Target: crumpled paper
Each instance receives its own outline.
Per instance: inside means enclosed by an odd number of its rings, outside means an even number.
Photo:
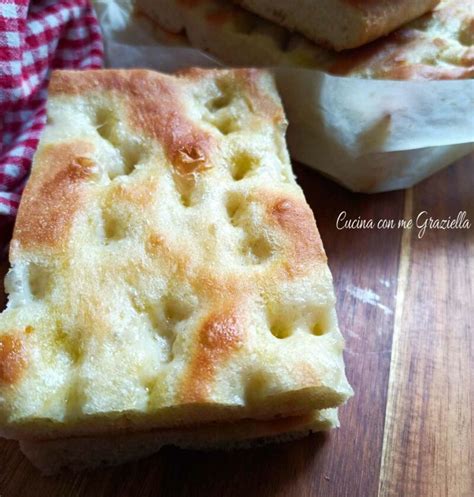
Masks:
[[[331,76],[320,71],[285,67],[270,68],[274,73],[289,122],[288,137],[289,150],[294,159],[314,168],[353,191],[370,192],[381,192],[409,187],[474,150],[474,80],[450,81],[399,81],[367,80]],[[195,48],[160,45],[153,35],[152,25],[142,19],[138,20],[132,14],[131,0],[94,0],[105,41],[108,67],[145,67],[167,72],[190,66],[221,67],[222,63]]]

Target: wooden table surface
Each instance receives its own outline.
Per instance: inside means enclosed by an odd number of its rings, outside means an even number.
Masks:
[[[13,441],[0,441],[0,497],[150,497],[258,497],[474,497],[474,340],[473,335],[474,293],[474,230],[427,230],[422,238],[418,238],[418,230],[337,230],[335,221],[341,211],[347,211],[348,218],[398,219],[415,217],[424,210],[433,218],[455,217],[463,210],[474,224],[474,156],[470,156],[409,190],[375,195],[352,194],[304,167],[296,167],[296,172],[315,213],[329,259],[337,291],[340,324],[347,341],[346,358],[347,373],[357,395],[340,412],[341,428],[328,435],[318,435],[287,444],[246,451],[204,453],[167,448],[147,460],[88,473],[43,477],[24,458]]]

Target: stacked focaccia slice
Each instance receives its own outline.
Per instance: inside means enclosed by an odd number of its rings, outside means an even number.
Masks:
[[[314,42],[339,51],[346,49],[356,48],[390,33],[401,26],[433,9],[441,0],[300,0],[297,4],[283,0],[234,0],[247,9],[288,29],[301,33]]]
[[[0,435],[19,440],[24,451],[43,471],[118,462],[155,452],[162,444],[203,447],[244,445],[260,439],[284,439],[337,425],[335,408],[352,395],[343,366],[343,340],[337,326],[332,280],[311,209],[294,179],[284,140],[286,120],[271,75],[259,70],[188,71],[174,77],[144,70],[60,71],[53,74],[49,91],[48,120],[21,203],[10,251],[11,269],[7,277],[8,307],[0,316]]]
[[[231,0],[202,0],[195,2],[185,2],[181,0],[135,0],[138,12],[142,12],[155,23],[159,41],[171,44],[186,41],[195,47],[209,52],[224,62],[233,65],[275,66],[279,65],[317,69],[336,75],[377,79],[465,79],[474,77],[474,15],[471,0],[442,0],[435,10],[410,22],[388,35],[358,48],[336,52],[314,43],[309,39],[234,5]],[[407,2],[374,2],[366,4],[386,8],[390,12]],[[288,3],[295,15],[300,15],[300,10]],[[326,25],[330,29],[337,25],[335,21]],[[409,2],[415,8],[420,2]]]

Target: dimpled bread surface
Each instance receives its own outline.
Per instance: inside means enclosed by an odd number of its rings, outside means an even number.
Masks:
[[[22,199],[10,249],[11,268],[6,280],[10,303],[0,317],[0,435],[21,439],[42,439],[193,424],[217,420],[268,419],[336,407],[352,394],[344,373],[342,337],[338,329],[331,275],[312,212],[294,179],[284,139],[286,120],[272,77],[264,70],[191,70],[172,76],[145,70],[55,71],[49,88],[48,121],[35,156],[32,173]]]

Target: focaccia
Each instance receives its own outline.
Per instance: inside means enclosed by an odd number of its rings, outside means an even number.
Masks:
[[[0,316],[0,435],[21,440],[75,437],[200,424],[210,422],[295,416],[340,405],[353,393],[344,375],[343,340],[338,328],[331,275],[313,214],[294,178],[285,143],[286,119],[271,76],[262,70],[193,70],[172,76],[144,70],[55,71],[49,89],[48,120],[20,206],[10,250],[11,269],[7,277],[8,307]]]
[[[439,0],[305,0],[296,3],[283,0],[214,0],[215,6],[213,16],[216,24],[226,19],[220,14],[234,3],[239,4],[260,17],[270,21],[275,25],[301,34],[318,45],[339,51],[358,47],[388,34],[408,22],[430,11],[438,4]],[[180,23],[174,12],[178,9],[199,9],[207,4],[209,0],[134,0],[137,5],[152,17],[161,19],[164,26],[176,33],[180,28]],[[240,26],[243,33],[254,25],[244,22]]]
[[[142,432],[120,433],[114,436],[89,436],[50,440],[22,441],[20,445],[22,451],[36,467],[46,474],[53,474],[65,469],[76,471],[107,465],[114,465],[149,456],[157,452],[164,446],[171,445],[182,448],[203,450],[218,449],[229,450],[239,448],[250,448],[271,443],[280,443],[304,437],[311,433],[329,430],[338,426],[337,409],[327,409],[300,416],[270,420],[243,420],[231,423],[216,423],[186,427],[162,429]]]
[[[169,44],[184,43],[187,38],[192,46],[209,52],[228,64],[240,66],[288,66],[318,69],[334,75],[375,79],[405,80],[410,79],[459,79],[474,78],[474,15],[471,0],[443,0],[435,10],[397,30],[388,36],[360,48],[337,53],[314,44],[305,38],[236,6],[229,0],[203,0],[199,2],[185,3],[175,0],[136,0],[137,9],[156,23],[155,31],[160,42]]]
[[[431,10],[438,4],[440,0],[300,0],[296,2],[289,2],[285,0],[233,0],[249,10],[284,27],[302,34],[314,42],[338,51],[359,47],[378,38],[388,34],[399,27]]]

